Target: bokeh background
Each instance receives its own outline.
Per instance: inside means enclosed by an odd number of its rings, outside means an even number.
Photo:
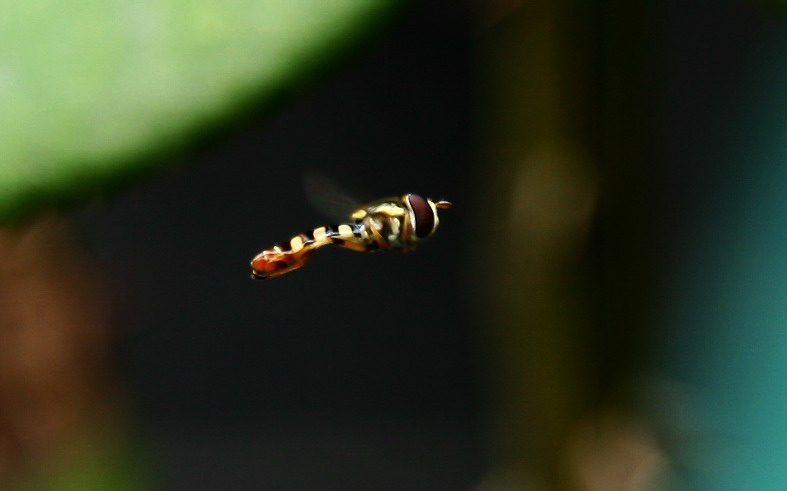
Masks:
[[[416,2],[334,67],[295,89],[281,103],[253,108],[166,159],[167,171],[131,183],[121,194],[48,213],[2,231],[0,249],[0,483],[4,489],[325,490],[774,490],[787,488],[787,8],[777,1],[664,2],[495,1],[485,2]],[[362,200],[410,192],[453,201],[437,234],[414,253],[361,255],[342,250],[322,250],[300,271],[266,283],[249,280],[249,260],[260,250],[327,221],[304,195],[301,176],[307,169],[326,174]]]

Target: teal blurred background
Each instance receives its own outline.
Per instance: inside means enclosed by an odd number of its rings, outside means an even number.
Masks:
[[[662,184],[683,190],[683,199],[663,195],[656,198],[661,214],[659,230],[670,240],[664,255],[668,257],[652,319],[660,337],[654,347],[653,366],[681,385],[674,397],[683,398],[690,424],[661,411],[658,418],[672,438],[675,454],[686,470],[687,489],[780,489],[787,486],[787,386],[783,377],[787,370],[787,141],[787,13],[783,4],[733,3],[706,12],[694,7],[682,22],[674,22],[667,32],[682,50],[673,50],[671,58],[660,63],[670,69],[656,114],[660,138],[654,152],[663,170],[655,176]],[[705,12],[709,14],[704,22],[690,22]]]
[[[426,1],[415,4],[336,67],[298,85],[275,107],[253,105],[177,153],[178,164],[111,199],[83,204],[2,232],[0,243],[0,484],[12,489],[543,490],[787,490],[787,7],[780,2],[729,0],[720,2],[527,1],[499,0],[487,2]],[[267,283],[249,280],[248,262],[255,253],[327,220],[309,207],[300,178],[308,168],[328,175],[365,200],[410,191],[455,202],[434,238],[411,254],[362,254],[322,250],[300,271]]]

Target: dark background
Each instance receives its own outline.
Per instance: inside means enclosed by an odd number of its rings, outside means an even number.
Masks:
[[[155,178],[112,202],[83,211],[78,220],[86,242],[100,262],[113,291],[120,367],[132,395],[134,413],[149,437],[167,482],[175,489],[465,489],[480,476],[478,359],[465,282],[463,238],[474,233],[466,221],[470,200],[468,169],[474,160],[472,58],[468,10],[462,5],[433,2],[412,9],[382,36],[357,52],[337,73],[325,74],[322,83],[302,89],[272,117],[253,117],[230,134],[212,135],[199,151],[166,175]],[[363,255],[343,250],[321,250],[303,270],[266,283],[249,279],[249,261],[257,252],[331,220],[309,207],[300,178],[306,168],[324,173],[364,200],[412,192],[453,201],[455,208],[443,214],[439,233],[414,253]]]
[[[783,489],[787,398],[784,388],[787,263],[786,69],[785,10],[782,3],[735,0],[726,2],[490,2],[484,18],[462,2],[420,2],[335,71],[298,90],[274,114],[262,107],[242,124],[208,137],[185,161],[112,202],[81,211],[77,217],[83,242],[101,265],[113,296],[114,346],[136,424],[171,489],[396,490],[471,489],[502,468],[523,469],[551,489],[609,489],[639,465],[638,454],[652,459],[640,482],[672,489]],[[454,202],[436,235],[412,254],[358,254],[343,250],[320,250],[304,269],[266,283],[250,280],[248,262],[261,250],[330,220],[309,207],[300,179],[307,168],[324,173],[363,199],[413,192]],[[582,155],[582,173],[564,161],[533,162],[534,149],[553,141]],[[571,215],[576,182],[595,198],[590,213]],[[521,176],[534,179],[534,199],[516,195]],[[567,222],[582,231],[559,235]]]

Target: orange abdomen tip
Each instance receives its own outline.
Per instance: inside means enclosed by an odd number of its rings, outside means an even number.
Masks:
[[[294,254],[281,253],[277,251],[270,250],[262,252],[251,261],[252,273],[252,277],[256,279],[267,279],[279,276],[301,267],[309,256],[309,254],[298,255]]]
[[[287,267],[287,263],[279,259],[269,258],[263,253],[254,258],[251,263],[252,268],[256,271],[262,273],[273,273],[286,267]]]

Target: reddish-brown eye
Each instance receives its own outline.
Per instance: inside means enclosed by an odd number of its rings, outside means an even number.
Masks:
[[[428,236],[432,233],[434,227],[435,219],[433,211],[428,202],[421,196],[415,194],[411,194],[407,197],[411,210],[412,208],[415,221],[414,226],[415,233],[418,238],[424,238]]]

